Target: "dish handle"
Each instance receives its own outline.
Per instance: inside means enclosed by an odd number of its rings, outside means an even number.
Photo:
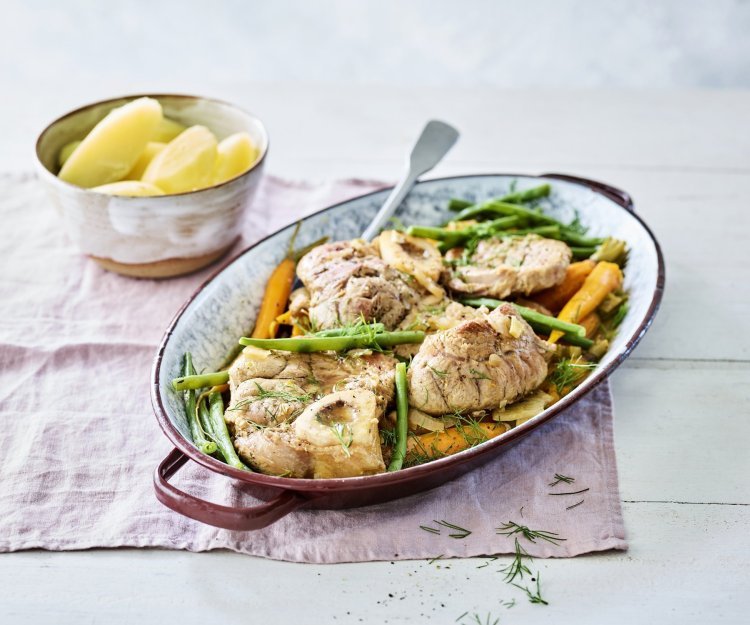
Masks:
[[[593,180],[565,174],[551,173],[545,173],[540,177],[562,180],[584,185],[604,195],[630,212],[635,214],[634,204],[630,195],[626,192],[616,187]]]
[[[214,503],[200,499],[181,490],[169,483],[169,479],[187,462],[188,457],[178,449],[173,449],[156,468],[154,475],[154,486],[157,499],[163,504],[172,510],[190,518],[220,528],[237,531],[255,530],[268,526],[302,505],[305,501],[290,491],[284,491],[270,501],[256,506],[235,508]]]

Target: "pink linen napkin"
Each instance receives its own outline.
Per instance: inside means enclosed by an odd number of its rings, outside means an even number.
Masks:
[[[29,549],[70,550],[103,547],[156,547],[202,551],[223,548],[276,559],[307,562],[332,562],[466,556],[513,552],[514,538],[495,533],[507,521],[557,533],[565,541],[524,543],[531,556],[560,557],[627,547],[619,499],[613,440],[613,413],[609,387],[603,383],[586,399],[480,469],[440,488],[387,504],[343,511],[298,510],[264,530],[247,533],[229,532],[188,520],[157,503],[150,480],[155,467],[171,448],[156,424],[149,401],[149,374],[155,348],[175,310],[216,267],[190,276],[166,281],[133,280],[108,273],[80,255],[63,233],[59,220],[34,176],[0,176],[0,218],[7,228],[0,244],[0,454],[0,552]],[[245,225],[242,247],[275,229],[324,206],[378,188],[382,183],[352,180],[324,184],[294,183],[267,177]],[[232,481],[190,463],[174,479],[179,488],[215,502],[248,505],[253,502]],[[457,539],[437,521],[448,521],[473,532],[465,538]],[[555,472],[576,478],[574,483],[550,486]],[[581,494],[557,496],[548,493],[585,490]],[[439,534],[419,528],[432,526]]]

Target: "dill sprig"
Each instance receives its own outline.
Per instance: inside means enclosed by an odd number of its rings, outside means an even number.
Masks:
[[[515,539],[515,555],[513,561],[506,567],[499,571],[506,574],[504,580],[505,582],[510,583],[517,577],[523,579],[524,573],[531,575],[531,571],[523,562],[523,558],[532,559],[530,555],[523,548],[520,544],[517,536]]]
[[[350,447],[353,441],[353,434],[349,425],[341,422],[335,422],[329,426],[342,447],[344,452],[347,457],[351,457]],[[345,438],[345,433],[348,433],[348,439]]]
[[[557,496],[562,496],[578,494],[588,491],[591,488],[585,488],[577,491],[567,492],[562,492],[548,493],[548,495]]]
[[[523,586],[513,583],[512,585],[524,591],[527,595],[531,604],[537,604],[550,605],[541,595],[540,586],[540,576],[538,571],[536,577],[536,591],[532,592],[528,587]]]
[[[445,371],[439,370],[431,366],[432,365],[427,365],[430,370],[437,376],[442,378],[447,376],[449,372]]]
[[[531,530],[529,527],[510,521],[496,529],[496,533],[502,535],[511,536],[519,533],[530,542],[535,543],[537,539],[541,539],[556,545],[565,540],[564,538],[560,538],[557,533],[540,530]]]
[[[580,501],[570,506],[566,507],[566,510],[569,510],[575,508],[584,503],[584,501],[586,500],[582,499]]]
[[[500,621],[499,617],[493,619],[492,614],[488,612],[484,621],[477,612],[470,615],[466,612],[457,618],[455,622],[465,625],[498,625]],[[470,620],[466,621],[462,620],[469,615]]]
[[[453,533],[449,533],[448,536],[455,539],[463,539],[470,535],[472,531],[444,520],[437,521],[433,519],[433,523],[453,531]],[[435,534],[441,534],[441,529],[428,526],[420,525],[420,529]]]
[[[548,486],[553,487],[562,482],[568,484],[575,482],[575,478],[567,476],[557,473],[555,473],[553,482],[548,484]]]
[[[433,522],[449,529],[454,530],[454,533],[449,533],[448,536],[455,539],[461,539],[465,538],[473,532],[469,530],[448,522],[444,520],[434,521]]]
[[[257,390],[257,395],[238,401],[233,407],[228,409],[229,411],[240,410],[246,407],[251,403],[265,399],[280,399],[287,402],[298,403],[306,403],[311,401],[315,398],[308,393],[299,394],[287,391],[273,390],[264,389],[259,383],[255,382]]]
[[[591,363],[583,361],[579,358],[574,361],[568,358],[564,358],[557,363],[550,377],[550,381],[554,384],[558,393],[563,394],[566,388],[574,386],[586,376],[586,374],[596,367],[596,363]]]
[[[433,558],[428,561],[428,564],[432,564],[437,561],[443,558],[445,554],[441,554]]]
[[[490,376],[485,373],[475,369],[471,368],[469,373],[473,374],[472,379],[479,380],[491,380]]]

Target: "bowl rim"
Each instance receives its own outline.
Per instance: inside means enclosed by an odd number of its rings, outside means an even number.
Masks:
[[[270,139],[268,131],[263,121],[255,114],[235,104],[219,98],[197,95],[174,93],[142,93],[108,98],[80,106],[58,117],[46,125],[36,138],[34,145],[34,152],[37,169],[50,180],[54,180],[53,184],[58,184],[76,191],[126,201],[164,201],[168,198],[184,197],[209,191],[228,185],[248,176],[257,169],[262,167],[270,148]],[[94,107],[124,100],[129,102],[143,97],[148,97],[153,99],[168,98],[211,102],[232,108],[250,118],[258,124],[263,136],[263,143],[260,156],[249,169],[234,177],[215,185],[195,190],[158,196],[115,196],[79,186],[60,179],[45,166],[40,157],[40,145],[48,132],[57,125],[67,119]]]
[[[653,293],[644,317],[623,348],[608,365],[596,371],[570,393],[532,419],[496,437],[456,454],[390,473],[386,472],[365,476],[315,479],[283,477],[239,470],[201,452],[179,432],[169,418],[161,397],[159,381],[164,352],[175,328],[185,311],[212,281],[227,268],[258,246],[296,223],[292,222],[263,237],[241,251],[210,275],[181,306],[166,329],[153,360],[151,375],[151,395],[152,407],[162,431],[178,450],[194,461],[210,470],[245,483],[272,489],[292,491],[304,497],[362,488],[390,486],[415,480],[444,468],[461,466],[500,447],[509,446],[572,405],[599,386],[630,354],[651,326],[662,300],[665,283],[665,264],[660,245],[652,231],[639,215],[607,194],[603,189],[612,189],[608,185],[586,178],[554,178],[555,174],[541,174],[484,173],[447,176],[421,180],[417,184],[459,179],[503,177],[535,178],[555,182],[563,181],[585,187],[606,198],[637,221],[651,240],[657,259],[657,274]],[[392,190],[390,186],[347,199],[305,216],[302,220],[329,212],[347,203]]]

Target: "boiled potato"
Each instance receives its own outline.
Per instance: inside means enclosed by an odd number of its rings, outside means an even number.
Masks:
[[[186,129],[185,126],[167,117],[163,117],[156,130],[151,140],[157,142],[169,143]]]
[[[218,155],[213,177],[213,183],[218,184],[235,177],[248,170],[257,160],[258,152],[249,134],[245,132],[239,132],[227,137],[218,144]]]
[[[141,179],[157,186],[167,193],[180,193],[204,188],[212,184],[212,177],[217,157],[217,141],[213,134],[204,126],[197,125],[189,128],[173,140],[151,161]]]
[[[125,177],[125,180],[140,180],[148,165],[158,153],[159,153],[166,147],[166,143],[151,141],[149,141],[133,167]]]
[[[131,180],[127,180],[94,187],[91,190],[93,191],[112,195],[138,197],[155,196],[164,195],[164,191],[152,184],[141,181]]]
[[[162,109],[158,101],[145,97],[130,102],[113,110],[93,128],[71,155],[60,170],[59,177],[67,182],[86,188],[94,187],[121,180],[133,167],[149,141],[153,137],[157,127],[162,118]]]
[[[59,167],[62,167],[76,148],[81,144],[81,140],[77,140],[70,142],[61,148],[58,157],[58,163]]]

